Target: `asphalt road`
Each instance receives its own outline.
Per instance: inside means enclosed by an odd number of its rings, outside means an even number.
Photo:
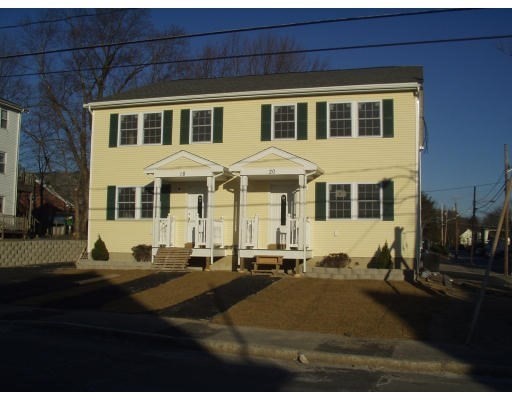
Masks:
[[[40,325],[21,324],[15,321],[0,321],[0,352],[2,359],[0,366],[0,391],[161,391],[167,392],[182,391],[190,392],[213,391],[375,391],[381,392],[426,391],[512,391],[512,381],[506,381],[480,378],[476,381],[469,377],[450,375],[429,375],[397,373],[376,370],[345,368],[307,364],[301,364],[293,360],[287,361],[244,357],[211,355],[199,346],[194,350],[185,350],[168,344],[156,343],[149,339],[120,334],[93,333]]]

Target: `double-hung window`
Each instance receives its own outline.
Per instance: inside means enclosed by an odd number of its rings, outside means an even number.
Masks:
[[[120,116],[119,135],[119,145],[155,144],[160,144],[162,141],[162,115],[161,111],[156,113],[149,113],[127,114]]]
[[[2,128],[6,129],[7,127],[7,110],[1,109],[0,110],[0,128]]]
[[[382,137],[383,123],[382,106],[381,101],[371,101],[367,102],[349,102],[329,103],[327,110],[328,130],[328,136],[332,138],[349,137]]]
[[[380,219],[382,214],[382,195],[381,184],[336,183],[328,185],[328,214],[329,219]]]
[[[117,187],[117,218],[122,219],[138,219],[153,218],[153,188],[146,186],[144,187]]]
[[[4,152],[0,152],[0,174],[5,174],[6,166],[6,153]]]
[[[296,135],[296,105],[274,105],[273,108],[273,139],[295,139]]]
[[[191,115],[191,143],[197,143],[204,142],[208,143],[212,142],[212,130],[213,126],[212,115],[212,109],[206,109],[204,110],[192,110]]]

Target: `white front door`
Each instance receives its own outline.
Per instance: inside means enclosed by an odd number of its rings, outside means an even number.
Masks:
[[[186,218],[187,222],[186,237],[186,243],[196,243],[199,238],[196,231],[196,227],[199,221],[207,217],[206,213],[207,209],[207,191],[205,185],[192,185],[188,187],[187,201]]]
[[[277,184],[271,186],[270,190],[269,231],[268,243],[271,245],[276,245],[278,249],[286,249],[289,242],[289,232],[287,232],[287,226],[289,226],[290,218],[294,219],[298,217],[298,190],[297,185],[287,184]]]

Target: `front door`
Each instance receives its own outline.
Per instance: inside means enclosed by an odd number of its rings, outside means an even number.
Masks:
[[[191,185],[188,190],[187,199],[187,203],[186,218],[187,222],[186,239],[186,243],[195,243],[202,242],[204,238],[203,235],[204,231],[207,207],[207,198],[205,185]]]
[[[277,184],[271,186],[269,210],[270,221],[269,222],[269,232],[268,243],[271,248],[282,249],[286,249],[290,239],[288,230],[291,220],[295,220],[298,215],[298,190],[297,185],[287,184]]]

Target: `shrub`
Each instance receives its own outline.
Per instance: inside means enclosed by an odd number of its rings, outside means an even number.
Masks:
[[[318,263],[317,262],[317,267],[340,268],[344,268],[348,266],[350,264],[351,260],[347,254],[343,253],[332,253],[334,254],[330,254]]]
[[[109,253],[104,242],[98,234],[98,238],[94,245],[94,247],[91,252],[91,257],[92,255],[93,260],[98,260],[105,261],[109,260]]]
[[[390,251],[387,241],[381,250],[380,246],[379,246],[374,256],[368,265],[368,268],[383,269],[393,269],[393,263]]]
[[[434,244],[430,247],[430,251],[436,253],[444,255],[448,255],[448,251],[446,248],[439,244]]]
[[[132,254],[136,261],[140,262],[141,261],[145,262],[147,261],[151,261],[151,258],[152,246],[148,245],[141,244],[136,246],[132,247]]]

